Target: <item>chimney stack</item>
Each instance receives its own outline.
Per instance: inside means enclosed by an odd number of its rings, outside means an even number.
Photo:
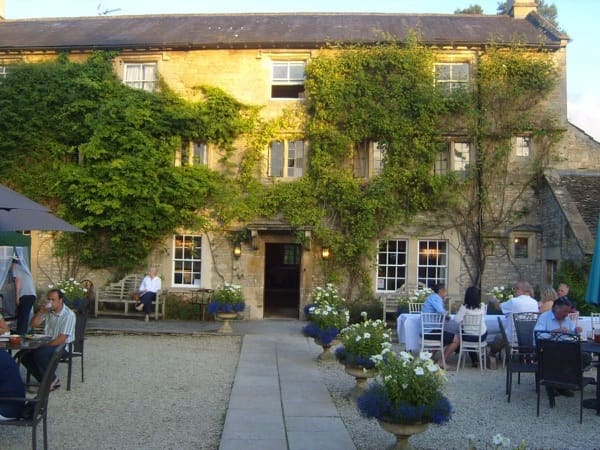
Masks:
[[[524,19],[529,13],[533,12],[537,12],[537,2],[534,0],[513,0],[512,5],[509,10],[509,15],[516,19]]]

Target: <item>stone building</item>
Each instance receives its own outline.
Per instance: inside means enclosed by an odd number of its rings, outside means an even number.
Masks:
[[[332,42],[371,45],[386,40],[403,41],[412,30],[419,30],[422,43],[436,50],[441,77],[435,82],[468,83],[478,55],[491,43],[509,46],[517,37],[524,47],[543,47],[550,52],[560,73],[558,85],[544,106],[558,117],[558,126],[567,131],[557,147],[559,157],[549,163],[544,190],[526,195],[529,213],[491,238],[500,243],[490,256],[482,282],[484,288],[526,279],[537,285],[552,282],[552,275],[562,259],[581,259],[591,252],[596,223],[584,218],[597,216],[599,204],[585,205],[585,216],[575,214],[578,204],[568,199],[569,186],[576,186],[583,175],[588,182],[600,168],[600,145],[566,121],[566,56],[568,37],[555,29],[537,14],[535,2],[516,0],[510,15],[328,14],[252,14],[135,16],[0,20],[0,75],[4,75],[12,63],[48,60],[65,51],[74,60],[82,60],[95,49],[118,51],[113,68],[126,85],[151,91],[156,88],[158,73],[173,91],[185,98],[194,98],[194,87],[201,84],[217,86],[246,104],[262,105],[264,118],[276,117],[285,108],[303,103],[304,65],[328,51],[325,44]],[[280,314],[297,317],[309,301],[312,288],[323,282],[323,260],[326,250],[312,235],[310,227],[299,230],[280,220],[258,220],[240,225],[246,239],[235,244],[221,235],[175,234],[165,242],[166,252],[153,255],[148,263],[159,265],[165,289],[216,288],[224,278],[241,284],[248,304],[247,317],[255,319]],[[415,225],[391,230],[378,242],[378,259],[372,263],[373,296],[388,294],[403,286],[447,282],[451,296],[458,299],[468,284],[457,232]],[[299,138],[282,138],[264,150],[261,180],[293,181],[303,175],[310,144]],[[42,289],[56,268],[52,265],[47,236],[34,234],[32,254],[39,256],[32,266]],[[175,164],[203,164],[218,170],[218,150],[202,143],[192,143],[176,157]],[[461,164],[477,158],[468,142],[449,142],[448,170],[460,170]],[[367,145],[359,168],[367,177],[375,175],[382,165],[382,152],[374,142]],[[517,162],[535,148],[535,143],[523,136],[515,136],[514,158]],[[108,273],[96,273],[93,278],[99,286],[108,278]],[[302,243],[298,243],[298,232],[303,233]]]

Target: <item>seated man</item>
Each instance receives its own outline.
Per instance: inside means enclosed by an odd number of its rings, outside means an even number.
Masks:
[[[53,353],[58,345],[71,343],[74,339],[75,335],[75,329],[76,317],[72,310],[67,307],[64,303],[64,295],[59,289],[53,289],[48,292],[46,304],[35,314],[31,321],[31,327],[33,328],[45,323],[45,334],[51,336],[52,340],[37,349],[26,351],[21,360],[23,365],[29,370],[36,380],[41,381],[48,366]],[[52,373],[52,378],[51,391],[60,387],[60,380]]]
[[[421,311],[423,313],[433,313],[448,314],[444,307],[443,298],[446,296],[447,292],[446,286],[442,283],[438,283],[432,287],[434,292],[428,296],[423,304]],[[455,343],[454,340],[455,333],[445,329],[443,335],[443,344],[445,348],[444,354],[444,358],[447,362],[448,357],[458,348],[459,344]],[[438,365],[442,366],[443,362],[440,356],[438,359]],[[453,369],[447,363],[445,369]],[[446,314],[446,320],[449,320],[449,316]]]
[[[25,387],[21,378],[18,366],[11,355],[6,351],[0,349],[0,420],[5,420],[22,417],[24,402],[8,401],[2,401],[2,397],[25,397]]]
[[[149,271],[148,275],[144,277],[139,288],[139,302],[136,308],[139,311],[144,311],[145,317],[145,321],[149,322],[149,316],[152,311],[152,302],[156,300],[157,293],[161,288],[161,280],[157,273],[157,269],[153,267]]]
[[[538,319],[534,328],[534,332],[539,331],[558,332],[574,334],[581,333],[582,327],[576,327],[574,322],[572,322],[568,316],[571,311],[572,303],[565,297],[561,297],[554,301],[552,309],[541,314]],[[555,406],[555,396],[560,395],[571,397],[574,395],[572,391],[564,389],[558,389],[546,386],[551,408]],[[584,365],[589,364],[591,357],[584,353],[583,355]]]

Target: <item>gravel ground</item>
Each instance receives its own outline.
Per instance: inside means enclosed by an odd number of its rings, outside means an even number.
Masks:
[[[68,450],[127,449],[190,449],[213,450],[218,447],[239,355],[242,337],[228,336],[160,336],[119,335],[115,336],[91,336],[86,340],[85,383],[81,384],[79,359],[75,361],[71,392],[66,391],[66,364],[60,364],[57,372],[62,381],[62,387],[51,394],[48,419],[50,449]],[[0,427],[0,448],[4,450],[20,450],[31,448],[31,428],[11,427]],[[41,433],[37,445],[42,446]]]
[[[195,336],[91,335],[86,342],[86,383],[81,384],[78,364],[74,369],[72,392],[66,392],[66,364],[59,365],[58,373],[63,381],[63,387],[51,394],[49,420],[50,449],[182,449],[217,450],[239,355],[241,336]],[[512,402],[507,404],[504,392],[504,370],[488,371],[482,376],[478,369],[466,368],[457,374],[450,371],[447,392],[455,411],[452,421],[446,426],[432,426],[424,433],[411,438],[412,445],[421,449],[467,449],[468,435],[473,435],[478,449],[492,448],[490,444],[493,434],[502,433],[515,445],[525,438],[528,449],[574,449],[583,450],[600,448],[598,429],[600,421],[593,411],[584,409],[583,425],[578,424],[578,398],[558,397],[556,409],[549,409],[546,396],[542,398],[540,417],[536,417],[535,405],[536,399],[532,375],[524,374],[521,385],[514,385]],[[361,417],[349,393],[354,386],[354,379],[347,375],[339,363],[317,361],[320,373],[358,450],[376,450],[389,448],[394,442],[393,436],[383,431],[375,421]],[[30,448],[31,430],[18,427],[0,427],[0,448],[4,450],[19,450]],[[595,386],[586,387],[585,397],[593,396]],[[320,352],[315,345],[315,356]]]

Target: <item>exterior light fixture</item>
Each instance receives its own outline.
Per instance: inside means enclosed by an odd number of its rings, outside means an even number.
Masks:
[[[240,257],[242,252],[241,245],[240,243],[235,243],[233,249],[233,253],[234,257],[238,258]]]
[[[328,260],[330,257],[330,251],[329,247],[322,247],[322,251],[321,255],[323,260]]]

